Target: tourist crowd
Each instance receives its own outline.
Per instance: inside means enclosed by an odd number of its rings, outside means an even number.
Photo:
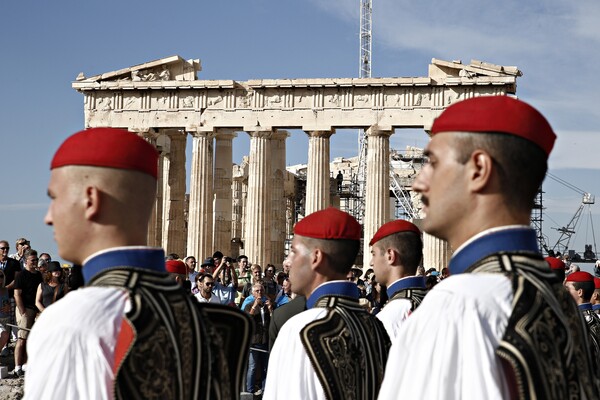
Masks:
[[[15,241],[16,252],[9,255],[10,245],[7,240],[0,240],[0,357],[5,358],[10,356],[8,344],[11,340],[16,342],[14,350],[14,357],[15,367],[12,373],[16,376],[24,376],[27,361],[26,342],[29,332],[33,326],[38,315],[46,308],[66,295],[70,290],[74,290],[83,285],[81,267],[77,266],[64,269],[59,262],[53,261],[50,254],[32,249],[30,241],[25,238],[20,238]]]

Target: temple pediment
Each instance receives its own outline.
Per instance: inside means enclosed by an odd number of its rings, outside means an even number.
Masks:
[[[501,77],[518,77],[522,76],[522,72],[515,66],[505,66],[497,65],[476,60],[471,60],[471,64],[465,65],[460,60],[454,61],[446,61],[433,58],[429,67],[429,77],[435,81],[442,79],[447,82],[449,78],[459,78],[470,79],[486,77],[490,77],[494,78]]]
[[[179,56],[175,55],[121,69],[89,77],[85,77],[82,71],[76,78],[76,82],[124,82],[128,81],[133,82],[177,81],[192,81],[197,79],[196,72],[201,70],[200,59],[185,60]]]

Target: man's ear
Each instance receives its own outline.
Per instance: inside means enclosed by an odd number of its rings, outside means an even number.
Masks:
[[[395,250],[391,248],[387,248],[385,254],[388,265],[394,265],[398,256]]]
[[[102,194],[99,189],[95,186],[88,186],[85,188],[84,199],[85,215],[86,219],[91,220],[96,219],[99,214],[101,205],[102,198]]]
[[[477,148],[471,155],[467,166],[468,170],[469,184],[472,192],[479,192],[489,186],[494,170],[494,165],[492,157],[485,151]]]
[[[315,247],[310,253],[309,255],[311,264],[311,269],[313,270],[317,270],[322,264],[324,260],[325,256],[325,255],[321,249],[317,247]]]

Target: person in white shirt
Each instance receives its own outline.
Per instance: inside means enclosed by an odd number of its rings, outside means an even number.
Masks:
[[[351,215],[334,208],[328,208],[309,215],[296,224],[289,254],[284,263],[290,264],[290,279],[294,292],[307,297],[307,310],[292,317],[282,326],[271,352],[263,400],[286,399],[290,400],[341,399],[367,400],[376,398],[385,367],[390,341],[382,323],[360,306],[358,301],[359,293],[356,284],[345,279],[359,251],[362,227]]]
[[[212,292],[214,285],[214,277],[210,274],[200,274],[196,276],[196,284],[199,289],[199,291],[195,296],[199,303],[213,303],[220,304],[220,299]]]
[[[394,220],[381,226],[368,244],[371,246],[371,258],[370,265],[373,269],[377,281],[386,286],[389,300],[376,316],[382,321],[393,343],[402,324],[406,319],[421,303],[427,292],[425,286],[424,277],[415,275],[422,258],[422,244],[421,233],[417,226],[408,221],[402,220]]]
[[[556,137],[547,120],[532,106],[508,96],[482,96],[458,102],[450,106],[434,121],[425,154],[429,159],[413,183],[413,190],[421,195],[424,231],[448,242],[454,252],[448,266],[451,276],[438,284],[429,292],[420,306],[405,322],[392,346],[379,399],[569,399],[595,399],[600,397],[588,352],[585,329],[575,304],[541,255],[538,247],[536,233],[529,224],[535,197],[545,176],[548,158]]]
[[[251,322],[241,311],[213,304],[200,304],[166,272],[164,249],[147,247],[149,221],[155,203],[158,177],[158,152],[154,146],[135,133],[113,128],[91,128],[71,135],[62,144],[52,159],[48,194],[51,200],[44,222],[52,227],[61,258],[82,266],[85,287],[71,292],[40,314],[27,340],[28,362],[24,392],[26,400],[133,399],[163,398],[168,399],[237,398],[241,390],[241,373],[249,345]],[[170,260],[169,269],[184,281],[188,271],[182,261]],[[215,319],[219,326],[219,338],[212,335]],[[221,365],[222,369],[212,369],[211,365]]]

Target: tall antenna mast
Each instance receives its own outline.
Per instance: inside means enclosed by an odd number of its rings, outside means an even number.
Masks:
[[[371,57],[372,35],[372,0],[360,0],[360,55],[359,78],[371,78]]]
[[[371,65],[372,27],[372,0],[360,0],[360,51],[359,78],[371,78]],[[358,186],[358,199],[354,213],[355,217],[361,224],[364,220],[366,181],[367,145],[366,131],[359,130],[358,135],[359,152],[357,184]]]

